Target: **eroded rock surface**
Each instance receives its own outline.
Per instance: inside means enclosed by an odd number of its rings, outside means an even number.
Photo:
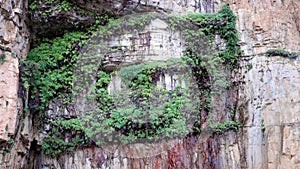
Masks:
[[[178,0],[174,1],[170,0],[120,0],[111,1],[109,0],[83,1],[84,0],[76,1],[72,0],[66,1],[53,1],[42,0],[34,3],[30,6],[34,6],[30,13],[32,32],[39,36],[53,37],[57,35],[62,35],[65,30],[83,29],[89,25],[95,24],[97,19],[100,22],[105,22],[105,15],[117,17],[132,14],[150,12],[176,13],[185,14],[188,12],[196,12],[209,13],[214,12],[214,2],[211,0],[198,0],[194,1]]]
[[[17,108],[20,107],[18,101],[18,92],[19,70],[19,59],[26,58],[26,54],[28,50],[28,33],[27,26],[25,23],[25,16],[26,6],[24,1],[17,2],[7,1],[1,2],[0,15],[0,56],[5,59],[0,64],[0,140],[9,140],[8,136],[15,134],[18,116],[18,111],[23,111]]]
[[[242,102],[246,108],[245,111],[245,128],[247,128],[247,140],[245,143],[245,147],[247,147],[247,163],[250,168],[299,168],[299,126],[300,112],[299,87],[300,83],[299,78],[300,62],[300,58],[293,60],[286,59],[278,57],[266,57],[258,56],[249,61],[243,61],[244,66],[245,82],[240,91]]]
[[[235,78],[236,82],[244,82],[239,88],[239,93],[232,96],[240,98],[236,116],[243,122],[244,127],[237,132],[230,131],[220,135],[211,133],[204,133],[197,138],[193,137],[181,140],[174,140],[165,147],[161,144],[152,146],[148,149],[140,150],[139,145],[131,147],[134,150],[122,149],[118,151],[101,148],[87,148],[79,149],[70,154],[66,154],[55,157],[48,157],[40,154],[38,148],[37,141],[33,141],[32,136],[33,132],[30,114],[23,116],[22,109],[22,101],[18,97],[19,67],[18,69],[19,59],[25,58],[28,50],[28,31],[25,23],[27,6],[25,1],[1,1],[0,18],[0,58],[4,53],[7,57],[0,65],[0,146],[1,150],[0,161],[0,168],[115,168],[271,168],[300,168],[299,130],[300,108],[299,73],[300,62],[299,57],[294,60],[286,59],[279,57],[272,57],[256,56],[251,59],[246,57],[241,63],[241,70],[235,74],[243,79]],[[299,33],[300,21],[300,2],[291,0],[277,1],[266,0],[254,1],[242,0],[238,1],[228,0],[185,1],[181,0],[171,1],[154,0],[146,1],[104,1],[72,1],[82,8],[100,13],[108,11],[114,14],[128,14],[133,8],[135,12],[152,12],[185,13],[189,11],[198,12],[215,12],[224,2],[228,2],[237,16],[237,27],[240,33],[239,42],[245,55],[262,53],[271,48],[281,48],[291,51],[300,51],[300,37]],[[63,14],[53,12],[53,18],[57,17],[64,21],[69,17],[73,18],[67,21],[80,22],[81,25],[93,23],[95,20],[85,16],[67,13]],[[220,114],[226,100],[225,98],[218,103],[221,108],[218,113],[214,115],[217,122],[219,117],[226,118],[226,115]],[[143,150],[144,158],[135,158],[133,154]],[[180,56],[182,50],[179,44],[175,55]],[[147,30],[144,35],[136,34],[131,37],[147,36]],[[60,29],[66,26],[62,24],[52,30]],[[47,23],[43,29],[51,27],[52,23]],[[147,156],[148,151],[153,151],[155,155]],[[46,23],[46,19],[42,18],[42,23]],[[32,151],[28,154],[30,144]],[[26,159],[28,155],[35,158]],[[75,115],[67,111],[67,115]],[[13,143],[8,143],[11,138]],[[125,153],[132,157],[124,156]],[[25,98],[24,94],[19,96]],[[167,52],[173,51],[168,49]],[[156,49],[160,49],[160,45]]]
[[[279,48],[286,49],[292,51],[300,51],[300,25],[299,21],[300,13],[300,5],[299,1],[288,0],[282,1],[278,0],[274,1],[269,0],[249,1],[244,0],[236,1],[235,0],[229,1],[224,1],[229,3],[231,8],[235,13],[237,17],[237,22],[236,26],[239,31],[240,35],[239,37],[240,41],[241,48],[246,55],[260,53],[264,52],[268,49],[273,48]]]
[[[23,102],[22,98],[25,98],[25,93],[18,93],[19,85],[19,59],[25,59],[28,51],[28,41],[29,35],[27,26],[25,22],[26,21],[27,1],[0,1],[0,57],[5,58],[0,64],[0,168],[21,168],[25,162],[24,153],[28,153],[30,142],[29,136],[30,130],[30,121],[27,116],[23,116]],[[23,129],[20,128],[23,124]]]

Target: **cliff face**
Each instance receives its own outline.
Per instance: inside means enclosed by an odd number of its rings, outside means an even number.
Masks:
[[[243,61],[245,78],[245,84],[241,86],[241,93],[240,97],[245,107],[245,134],[247,139],[244,144],[247,148],[247,163],[250,168],[295,168],[299,167],[299,155],[297,155],[299,148],[297,139],[299,136],[299,110],[299,90],[297,86],[299,83],[299,57],[295,60],[289,60],[278,57],[268,58],[262,56],[256,57],[249,61]],[[250,70],[246,68],[250,63],[253,66]]]
[[[299,79],[299,57],[294,60],[289,60],[278,57],[274,57],[270,58],[261,56],[251,58],[246,58],[241,62],[242,70],[242,75],[245,83],[240,87],[240,103],[244,104],[244,119],[245,125],[244,132],[246,140],[243,144],[246,148],[246,156],[247,168],[299,168],[299,144],[297,137],[299,137],[299,109]],[[292,51],[299,51],[299,2],[293,1],[263,1],[235,1],[229,2],[238,17],[237,22],[237,28],[240,34],[240,42],[241,48],[246,55],[253,54],[262,53],[271,48],[280,48]]]
[[[258,0],[260,1],[228,1],[231,5],[232,10],[234,11],[238,17],[237,22],[237,28],[240,32],[240,43],[242,50],[247,54],[266,52],[265,51],[270,48],[280,48],[290,50],[299,51],[299,27],[300,29],[299,20],[299,2],[290,0],[280,1]]]
[[[22,130],[20,126],[24,125],[24,121],[28,120],[23,112],[24,105],[22,99],[24,95],[20,95],[19,90],[19,61],[26,58],[29,47],[29,35],[28,28],[25,22],[27,21],[27,1],[1,1],[0,4],[0,67],[0,146],[1,152],[0,156],[1,162],[0,164],[1,168],[21,168],[25,163],[24,152],[27,153],[26,149],[28,149],[31,141],[25,133],[25,135],[21,134]]]
[[[228,1],[210,0],[202,1],[151,1],[131,1],[127,3],[116,1],[112,2],[104,1],[95,2],[83,1],[74,2],[83,9],[94,10],[100,14],[104,11],[121,15],[126,15],[133,9],[137,12],[149,11],[154,12],[187,13],[187,11],[200,12],[217,12],[223,3],[228,3],[237,17],[237,22],[236,26],[239,32],[239,44],[244,55],[240,62],[240,68],[235,70],[230,77],[232,82],[239,83],[239,86],[214,102],[218,107],[213,115],[215,121],[226,119],[228,115],[221,114],[228,102],[237,101],[235,116],[244,126],[237,131],[227,131],[221,134],[209,132],[183,139],[176,139],[161,143],[142,145],[137,144],[126,147],[97,147],[81,148],[69,154],[60,155],[54,158],[40,153],[38,142],[33,140],[33,135],[37,132],[32,130],[32,114],[23,110],[26,104],[26,93],[19,91],[19,59],[25,59],[28,51],[28,25],[25,24],[27,7],[27,2],[23,1],[16,3],[12,1],[1,2],[0,29],[1,50],[0,57],[6,55],[4,62],[0,64],[0,149],[0,168],[271,168],[300,168],[299,122],[300,118],[300,97],[299,84],[300,57],[289,59],[280,57],[252,56],[247,55],[263,53],[272,48],[279,48],[291,51],[300,51],[300,2],[291,0],[278,1],[263,0],[250,2],[245,0],[236,1],[232,0]],[[167,56],[180,56],[182,52],[181,45],[185,42],[180,39],[180,34],[164,29],[156,28],[150,30],[151,36],[163,34],[152,39],[147,48],[155,54],[162,53]],[[136,34],[127,33],[124,38],[129,36],[141,39],[142,33],[149,32],[147,28]],[[113,46],[123,46],[121,40],[110,41]],[[110,60],[118,58],[118,53],[113,53]],[[101,4],[107,4],[105,9],[97,7]],[[163,27],[166,23],[160,22],[155,24]],[[169,40],[163,35],[174,37]],[[147,37],[142,38],[147,42]],[[66,17],[71,15],[60,15]]]

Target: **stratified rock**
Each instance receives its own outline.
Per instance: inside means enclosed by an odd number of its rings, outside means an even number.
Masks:
[[[285,49],[293,51],[300,51],[300,2],[292,0],[277,1],[265,0],[256,1],[238,0],[239,1],[233,0],[234,1],[224,0],[229,3],[231,8],[237,16],[237,22],[236,26],[239,31],[239,41],[241,48],[246,55],[266,52],[268,49],[277,48]]]
[[[214,8],[215,2],[212,0],[197,0],[193,1],[179,0],[70,0],[75,4],[76,4],[82,8],[87,10],[96,11],[100,13],[106,12],[117,15],[125,15],[133,13],[131,12],[140,13],[157,11],[161,12],[174,13],[186,14],[188,12],[193,12],[210,13],[214,12],[215,6]]]
[[[0,140],[8,140],[10,135],[14,135],[17,129],[16,127],[17,123],[18,115],[22,110],[18,109],[19,105],[18,100],[18,96],[19,68],[19,59],[26,58],[26,54],[28,50],[28,33],[27,26],[25,23],[25,12],[26,8],[22,1],[14,2],[8,1],[6,2],[1,2],[0,13],[0,57],[5,58],[0,64]]]
[[[299,126],[300,112],[300,93],[299,89],[300,83],[299,65],[300,61],[299,57],[294,60],[285,59],[280,57],[271,57],[257,56],[250,60],[242,62],[245,85],[241,85],[240,92],[241,106],[245,106],[244,112],[245,128],[247,128],[245,144],[247,148],[246,157],[247,163],[249,168],[300,168],[299,157],[299,138],[300,130]]]
[[[30,120],[27,118],[24,119],[23,112],[23,102],[22,98],[26,97],[18,92],[19,86],[19,59],[25,59],[29,48],[28,38],[29,40],[29,34],[27,26],[25,22],[26,20],[27,2],[22,0],[20,1],[4,1],[6,0],[0,2],[0,57],[5,59],[0,62],[0,162],[0,168],[22,168],[26,163],[26,156],[23,155],[28,153],[31,139],[30,130]],[[22,125],[24,130],[22,135],[21,133],[22,129]]]

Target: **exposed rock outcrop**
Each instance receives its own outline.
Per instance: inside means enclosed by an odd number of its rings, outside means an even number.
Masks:
[[[300,168],[300,150],[299,146],[300,128],[300,88],[299,74],[300,68],[300,58],[288,59],[280,57],[250,56],[243,57],[240,63],[240,69],[233,72],[231,80],[236,83],[240,83],[238,93],[227,93],[216,102],[217,108],[213,118],[216,122],[229,117],[221,113],[230,98],[239,100],[236,109],[235,118],[240,120],[244,125],[238,132],[228,131],[222,134],[209,131],[197,137],[193,136],[184,139],[144,146],[138,144],[127,147],[114,148],[107,146],[102,148],[92,146],[88,148],[82,147],[69,154],[63,154],[56,157],[46,156],[40,153],[40,143],[33,139],[32,115],[23,110],[26,106],[26,92],[19,91],[19,59],[25,59],[28,51],[28,27],[26,23],[27,1],[8,1],[1,1],[0,14],[0,57],[6,55],[4,62],[0,64],[0,168],[126,168],[270,168]],[[106,13],[113,15],[126,15],[130,13],[149,12],[177,13],[184,14],[190,11],[195,12],[215,12],[226,1],[237,16],[237,28],[240,34],[239,43],[244,55],[249,55],[263,53],[272,48],[281,48],[290,51],[300,51],[300,1],[289,0],[281,1],[262,0],[256,1],[238,0],[201,0],[197,1],[175,0],[125,0],[111,1],[105,0],[91,1],[69,1],[87,11],[93,11],[100,15]],[[52,11],[45,16],[40,13],[33,13],[33,23],[39,23],[33,26],[34,32],[43,36],[49,33],[82,27],[92,24],[96,21],[96,17],[88,13],[84,15],[71,6],[70,10]],[[176,57],[182,56],[182,46],[179,33],[164,32],[168,37],[171,33],[176,40],[163,39],[160,43],[151,44],[147,38],[148,32],[144,31],[130,36],[144,39],[145,46],[136,44],[147,51],[147,47],[155,46],[154,54],[162,53]],[[119,63],[124,53],[117,51],[108,56],[106,65]],[[38,6],[38,9],[46,10],[50,6]],[[159,19],[155,25],[165,25]],[[71,112],[67,112],[66,116],[76,116]],[[168,50],[159,50],[162,47]],[[114,48],[114,43],[109,45]],[[126,47],[128,41],[124,41]],[[127,39],[122,37],[118,40]],[[163,32],[155,32],[159,34]]]
[[[17,129],[16,127],[18,124],[18,114],[22,112],[22,102],[18,102],[18,92],[19,70],[19,59],[25,59],[28,49],[28,35],[27,25],[25,24],[26,14],[26,3],[22,1],[18,2],[6,1],[1,3],[0,14],[0,53],[1,57],[5,58],[0,65],[0,106],[0,140],[9,140],[9,136],[14,135]]]
[[[299,30],[300,5],[299,1],[288,0],[280,1],[281,0],[273,1],[269,0],[249,1],[243,0],[237,1],[233,0],[231,1],[224,1],[229,3],[231,8],[235,13],[237,17],[237,22],[236,26],[239,31],[240,35],[239,37],[240,41],[241,48],[246,55],[260,53],[264,52],[268,49],[273,48],[279,48],[286,49],[292,51],[300,51],[300,28]]]
[[[30,142],[29,134],[30,132],[30,120],[27,116],[23,114],[23,109],[24,107],[23,100],[25,96],[22,92],[18,93],[19,85],[19,63],[20,59],[25,59],[29,48],[28,38],[29,40],[29,34],[26,22],[27,1],[0,1],[0,57],[5,59],[0,64],[0,162],[0,168],[22,168],[26,162],[24,157],[29,150]]]
[[[241,86],[240,95],[241,102],[245,107],[244,111],[245,131],[246,139],[244,143],[246,149],[246,159],[249,168],[299,168],[299,154],[300,150],[298,145],[299,131],[300,108],[299,93],[300,95],[299,88],[300,83],[299,78],[299,64],[300,58],[293,60],[286,59],[278,57],[272,57],[256,56],[251,61],[242,61],[244,78],[245,84]]]
[[[245,129],[244,135],[245,141],[243,144],[246,151],[245,161],[248,168],[299,168],[299,148],[297,138],[299,138],[299,117],[300,113],[299,94],[299,56],[295,60],[291,60],[278,57],[270,57],[258,56],[250,60],[247,58],[241,62],[242,70],[242,75],[246,84],[241,85],[240,94],[240,102],[243,109]],[[300,3],[296,1],[289,0],[285,1],[276,1],[262,0],[260,1],[227,1],[237,16],[237,28],[240,34],[239,39],[240,46],[245,55],[263,53],[272,48],[281,48],[290,51],[300,51],[299,13]]]

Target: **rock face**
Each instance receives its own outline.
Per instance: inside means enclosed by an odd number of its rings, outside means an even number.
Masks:
[[[246,55],[255,53],[259,53],[264,52],[268,49],[273,48],[280,48],[289,50],[294,51],[299,51],[300,26],[299,22],[300,12],[300,5],[299,1],[288,0],[282,1],[261,0],[257,1],[245,1],[247,0],[236,1],[227,1],[230,5],[231,8],[235,13],[237,17],[237,28],[240,34],[240,44],[242,49]]]
[[[184,41],[179,31],[177,31],[170,29],[169,24],[159,18],[153,20],[141,31],[136,30],[136,32],[124,34],[119,37],[114,37],[112,41],[101,42],[106,44],[108,48],[115,49],[114,51],[108,52],[106,53],[102,62],[105,70],[114,65],[116,66],[114,67],[130,65],[146,62],[153,61],[165,61],[169,59],[180,58],[183,54],[184,46]]]
[[[26,10],[24,6],[23,1],[15,3],[9,1],[7,2],[1,2],[0,14],[0,57],[5,58],[0,65],[0,106],[0,140],[8,140],[8,135],[14,135],[16,128],[18,108],[18,80],[19,70],[18,66],[20,58],[26,58],[26,53],[28,49],[28,34],[27,27],[24,21],[25,18],[23,10]]]
[[[198,12],[207,13],[214,12],[214,2],[211,0],[200,0],[194,1],[178,0],[174,1],[170,0],[162,0],[164,1],[156,0],[113,0],[115,1],[107,0],[82,0],[78,1],[72,0],[60,2],[58,1],[51,1],[44,0],[31,4],[34,6],[30,14],[32,22],[31,27],[34,34],[41,36],[51,37],[63,34],[65,30],[83,29],[87,25],[93,24],[97,21],[104,22],[105,20],[102,16],[108,14],[114,16],[122,16],[134,13],[140,13],[160,11],[161,12],[186,14],[188,12]]]
[[[23,98],[26,98],[22,93],[18,93],[19,85],[19,59],[25,59],[29,48],[28,43],[29,34],[27,26],[25,22],[26,20],[27,2],[22,0],[23,1],[0,1],[0,58],[5,58],[0,64],[0,153],[0,168],[20,168],[24,165],[23,152],[27,152],[29,144],[28,133],[24,130],[28,129],[29,121],[28,117],[23,116]],[[22,136],[21,124],[23,124],[24,131]],[[25,140],[23,144],[21,137]],[[20,161],[17,163],[14,161]]]
[[[299,162],[299,125],[300,111],[299,96],[300,92],[298,87],[300,83],[299,78],[299,63],[300,59],[299,57],[295,60],[290,60],[277,57],[268,58],[266,57],[259,56],[247,61],[243,61],[244,68],[243,71],[245,75],[245,84],[241,86],[240,97],[247,108],[245,114],[245,128],[247,128],[247,141],[244,143],[247,148],[247,163],[249,168],[299,168],[300,163]],[[251,69],[248,66],[252,64]]]
[[[261,55],[252,57],[243,57],[240,63],[240,69],[235,72],[233,81],[240,82],[238,93],[228,95],[238,98],[238,104],[236,116],[244,125],[238,132],[230,131],[219,134],[210,132],[201,134],[198,138],[193,136],[179,140],[173,140],[166,143],[148,145],[142,148],[139,144],[131,147],[122,147],[117,150],[112,147],[99,148],[99,147],[82,148],[70,154],[66,154],[55,157],[49,157],[41,154],[36,149],[38,143],[32,139],[33,133],[30,114],[23,113],[23,101],[27,97],[22,92],[18,93],[19,83],[19,59],[24,59],[28,50],[28,30],[26,24],[26,1],[1,1],[0,16],[0,61],[3,54],[7,57],[0,65],[0,168],[118,168],[241,168],[300,168],[300,147],[299,143],[300,131],[300,57],[293,60],[279,57],[266,57]],[[206,0],[192,1],[178,0],[174,1],[164,0],[149,0],[115,1],[99,0],[97,1],[71,1],[82,8],[90,10],[95,10],[99,13],[107,10],[112,13],[126,15],[134,8],[136,13],[145,10],[155,12],[185,13],[189,11],[198,12],[215,12],[224,2],[228,3],[237,16],[237,27],[240,33],[239,43],[245,55],[262,53],[271,48],[280,48],[292,51],[300,51],[300,1],[289,0],[281,1],[262,0],[256,1],[238,0]],[[146,46],[140,45],[147,51],[147,47],[156,47],[151,50],[154,54],[166,52],[165,55],[182,56],[181,40],[178,41],[171,39],[170,45],[161,44],[149,44],[147,37],[149,31],[145,31],[140,34],[134,34],[130,37],[143,37]],[[107,65],[112,64],[112,59],[118,59],[120,53],[116,52],[107,58]],[[164,26],[163,21],[155,20],[153,25]],[[156,35],[170,35],[158,29]],[[176,32],[173,37],[180,40],[180,33]],[[225,98],[218,103],[223,109]],[[225,115],[217,113],[215,118]],[[71,15],[60,15],[65,18]],[[87,23],[94,22],[87,19]],[[127,38],[122,37],[119,42]],[[117,46],[111,43],[111,47]],[[30,147],[32,151],[28,154]]]
[[[299,115],[300,117],[299,90],[299,57],[294,60],[285,59],[277,57],[271,58],[260,56],[251,59],[246,59],[241,64],[245,83],[239,91],[241,107],[245,106],[244,112],[245,136],[246,140],[243,144],[246,149],[246,160],[247,168],[299,168],[299,141],[297,141],[299,137]],[[299,11],[300,3],[296,1],[289,0],[285,1],[274,1],[262,0],[260,1],[227,1],[237,16],[237,28],[240,34],[239,42],[245,55],[252,54],[262,53],[271,48],[280,48],[292,51],[300,51]]]
[[[193,1],[179,0],[118,0],[114,1],[106,0],[94,0],[96,1],[86,0],[88,1],[81,0],[77,1],[73,0],[71,1],[76,4],[82,8],[89,10],[100,12],[100,13],[104,11],[120,15],[124,15],[132,12],[133,11],[138,12],[142,12],[159,11],[168,12],[181,13],[181,14],[189,12],[198,12],[207,13],[214,12],[214,8],[215,2],[212,0],[197,0]]]

